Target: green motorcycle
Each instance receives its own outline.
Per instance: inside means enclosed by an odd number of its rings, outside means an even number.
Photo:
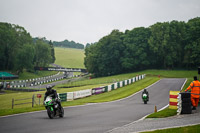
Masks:
[[[148,95],[144,93],[143,95],[142,93],[142,97],[144,104],[147,104],[148,99]]]
[[[57,104],[55,100],[56,99],[54,99],[50,96],[48,96],[44,102],[45,107],[47,111],[47,113],[50,119],[52,119],[57,116],[62,117],[64,117],[64,110],[62,106],[59,106],[58,102]]]

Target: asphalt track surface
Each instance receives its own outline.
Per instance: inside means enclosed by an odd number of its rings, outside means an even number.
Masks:
[[[141,91],[129,97],[124,99],[111,102],[95,104],[90,104],[82,106],[70,107],[65,108],[65,114],[64,118],[49,119],[45,111],[16,115],[5,117],[0,117],[0,133],[35,133],[39,132],[44,133],[100,133],[107,132],[115,128],[123,126],[138,120],[147,115],[154,112],[155,105],[157,109],[161,109],[169,103],[169,91],[172,90],[176,91],[180,90],[186,79],[178,79],[172,78],[174,79],[162,79],[146,89],[149,91],[150,101],[145,106],[141,98]]]

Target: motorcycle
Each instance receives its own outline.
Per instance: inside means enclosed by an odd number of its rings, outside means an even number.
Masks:
[[[45,107],[47,111],[47,113],[50,119],[52,119],[57,116],[62,117],[64,117],[64,110],[62,106],[60,107],[58,103],[56,103],[55,99],[51,98],[53,97],[48,96],[44,102]]]
[[[147,104],[148,99],[148,95],[145,93],[141,95],[143,96],[142,97],[144,104]]]

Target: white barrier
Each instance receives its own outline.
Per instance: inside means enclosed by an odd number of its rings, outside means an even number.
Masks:
[[[67,101],[69,101],[74,100],[74,92],[67,92]]]
[[[112,85],[108,85],[108,92],[112,90]]]
[[[127,80],[125,80],[125,85],[127,85]]]
[[[118,82],[114,83],[114,89],[117,89],[118,88],[117,84],[119,83],[116,83]]]
[[[83,90],[74,92],[74,99],[85,97],[92,95],[92,90],[90,89],[86,89],[88,90]]]
[[[138,81],[138,76],[135,77],[136,80],[134,81]]]
[[[131,83],[132,79],[129,79],[129,84],[133,83],[132,82]]]
[[[123,81],[120,81],[120,87],[123,87]]]

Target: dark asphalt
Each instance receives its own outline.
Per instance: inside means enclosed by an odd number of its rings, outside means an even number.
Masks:
[[[91,104],[83,106],[69,107],[65,108],[65,117],[61,118],[49,119],[45,111],[25,114],[18,115],[6,117],[0,117],[0,133],[35,133],[37,132],[46,133],[99,133],[106,132],[115,128],[128,124],[141,118],[149,114],[154,112],[154,107],[157,106],[157,110],[165,106],[169,103],[169,90],[180,90],[183,84],[186,79],[163,79],[158,82],[147,89],[150,95],[150,100],[148,104],[144,105],[141,98],[141,92],[138,93],[125,99],[112,102],[96,104]]]

